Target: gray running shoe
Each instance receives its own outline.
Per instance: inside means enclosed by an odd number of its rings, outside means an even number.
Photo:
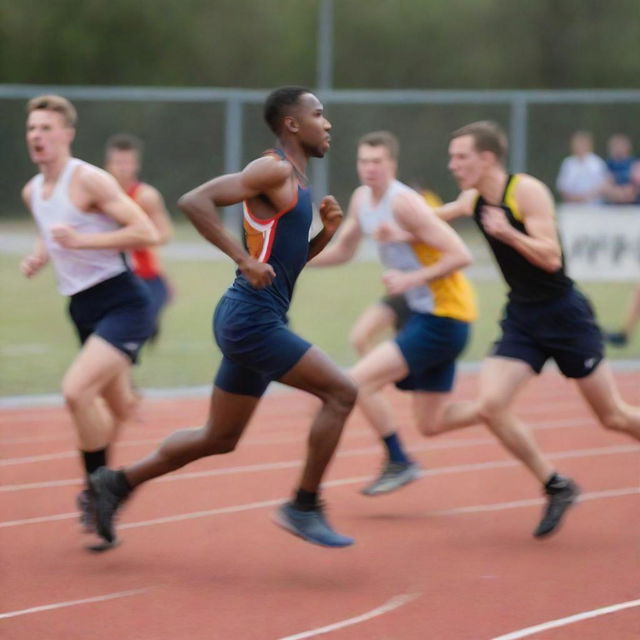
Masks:
[[[381,475],[372,482],[361,490],[362,495],[372,496],[391,492],[420,478],[422,474],[419,466],[414,460],[407,463],[388,462],[383,469]]]

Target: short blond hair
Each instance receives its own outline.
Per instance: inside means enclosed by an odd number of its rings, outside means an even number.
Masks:
[[[77,113],[75,108],[70,101],[63,97],[58,95],[43,95],[32,98],[27,104],[26,109],[27,115],[37,110],[43,110],[52,111],[60,114],[63,118],[66,126],[70,128],[74,128],[77,121]]]
[[[358,142],[358,146],[365,145],[375,147],[381,146],[387,149],[389,155],[394,161],[398,161],[399,151],[399,143],[397,137],[389,131],[375,131],[366,134],[361,137]]]

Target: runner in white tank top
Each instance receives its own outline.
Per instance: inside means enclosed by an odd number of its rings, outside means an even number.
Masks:
[[[56,272],[60,294],[70,296],[121,273],[128,269],[123,254],[119,249],[75,249],[62,246],[53,238],[51,229],[60,225],[66,225],[81,233],[98,233],[117,230],[120,226],[112,217],[96,211],[87,212],[79,210],[70,198],[69,187],[75,172],[81,167],[86,171],[91,171],[91,165],[75,158],[70,158],[64,167],[48,199],[43,197],[44,174],[40,173],[31,181],[31,197],[30,208],[37,223],[48,254]]]
[[[442,223],[420,195],[396,179],[398,144],[395,136],[387,132],[376,132],[362,137],[358,147],[358,172],[362,185],[354,191],[345,221],[335,242],[311,263],[317,266],[340,264],[352,258],[362,237],[368,235],[377,241],[381,261],[387,269],[382,279],[390,294],[403,294],[411,313],[393,340],[387,340],[368,351],[349,372],[359,387],[358,404],[386,448],[387,459],[382,473],[361,491],[366,495],[377,495],[394,490],[420,477],[419,467],[405,452],[400,441],[390,406],[380,391],[388,384],[393,383],[402,390],[411,391],[417,418],[423,415],[434,415],[441,411],[453,384],[456,359],[466,344],[470,324],[475,318],[475,307],[471,288],[459,270],[470,262],[470,254],[462,241],[448,225]]]
[[[131,273],[122,256],[123,250],[156,243],[156,231],[144,213],[118,186],[114,179],[101,169],[71,157],[71,145],[75,132],[76,111],[69,101],[59,96],[41,96],[29,101],[26,140],[31,159],[41,171],[22,190],[23,199],[38,223],[40,234],[34,250],[21,263],[22,273],[30,279],[51,260],[56,272],[60,293],[70,296],[69,310],[82,345],[80,352],[65,374],[62,385],[63,394],[77,433],[78,444],[87,474],[106,464],[107,450],[115,435],[119,424],[127,418],[136,402],[131,388],[129,369],[144,342],[153,330],[150,301],[142,285]],[[86,490],[80,494],[81,519],[86,528],[91,528],[90,495]]]
[[[362,195],[355,207],[356,214],[363,233],[378,240],[377,233],[381,225],[395,224],[393,205],[394,199],[400,194],[408,192],[415,195],[414,190],[394,178],[376,203],[373,191],[369,186],[364,186]],[[403,271],[413,271],[419,269],[423,266],[415,252],[408,242],[377,242],[378,251],[381,262],[386,268]],[[410,310],[420,313],[428,313],[433,311],[434,307],[433,295],[425,284],[407,290],[403,294]]]

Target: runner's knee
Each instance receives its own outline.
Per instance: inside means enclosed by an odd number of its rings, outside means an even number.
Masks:
[[[234,434],[220,435],[215,433],[211,433],[211,428],[208,424],[200,432],[199,442],[197,442],[197,448],[202,457],[212,455],[226,454],[234,451],[241,436]]]
[[[626,431],[628,427],[628,419],[623,413],[620,412],[616,413],[611,413],[598,417],[603,427],[608,430],[622,432]]]
[[[333,407],[336,411],[348,413],[352,410],[356,402],[358,390],[355,384],[345,376],[340,382],[335,385],[328,391],[323,399],[324,403]]]
[[[509,401],[499,396],[487,396],[481,399],[479,404],[478,415],[483,422],[488,423],[497,418],[509,407]]]
[[[62,393],[66,406],[72,411],[89,402],[92,398],[88,396],[87,389],[80,386],[63,381],[62,389]]]
[[[420,417],[416,419],[416,424],[420,433],[426,437],[432,437],[438,435],[441,431],[441,425],[440,421],[431,417]]]
[[[211,455],[216,455],[229,453],[235,450],[238,440],[234,438],[225,438],[223,439],[218,439],[211,441],[205,441],[204,448],[204,455],[208,456]]]

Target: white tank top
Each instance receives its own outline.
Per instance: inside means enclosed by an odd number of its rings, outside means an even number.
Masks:
[[[372,236],[380,224],[394,221],[392,204],[394,197],[400,193],[414,190],[397,180],[393,180],[377,204],[373,202],[371,189],[365,186],[366,194],[357,214],[362,231],[367,235]],[[404,271],[414,271],[424,266],[409,243],[401,242],[382,243],[378,242],[377,246],[380,259],[383,265],[389,269],[394,269]],[[407,304],[411,310],[420,313],[431,313],[434,308],[434,299],[431,291],[428,286],[422,285],[409,290],[404,293]]]
[[[56,273],[59,291],[64,295],[72,295],[117,275],[127,270],[124,253],[115,249],[69,249],[61,246],[51,237],[51,227],[60,224],[68,225],[82,233],[91,233],[111,231],[119,228],[118,223],[110,217],[98,212],[85,212],[78,209],[72,202],[69,195],[69,188],[72,176],[77,168],[88,163],[72,157],[67,163],[57,181],[49,198],[43,199],[42,193],[44,176],[38,173],[32,184],[31,209],[38,225]]]

